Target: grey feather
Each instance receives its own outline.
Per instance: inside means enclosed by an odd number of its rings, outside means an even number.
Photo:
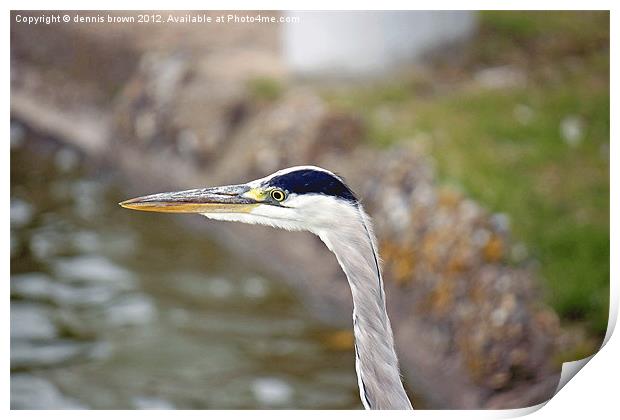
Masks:
[[[356,367],[362,401],[368,409],[413,409],[401,382],[398,361],[394,346],[393,334],[387,312],[382,280],[378,264],[377,247],[370,220],[362,208],[358,205],[358,217],[335,229],[323,230],[318,234],[334,254],[346,275],[350,285],[354,304],[353,319],[356,348]]]

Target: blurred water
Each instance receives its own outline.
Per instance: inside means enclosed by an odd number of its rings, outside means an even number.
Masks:
[[[131,213],[115,204],[127,197],[121,190],[122,178],[83,160],[77,152],[48,139],[41,139],[14,122],[11,129],[11,407],[15,409],[32,408],[162,409],[243,408],[360,408],[352,349],[333,345],[334,338],[343,335],[314,321],[288,289],[219,249],[206,237],[184,228],[174,216]]]

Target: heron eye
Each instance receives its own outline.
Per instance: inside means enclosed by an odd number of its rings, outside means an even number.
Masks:
[[[279,202],[283,201],[285,199],[286,195],[284,191],[278,189],[274,189],[270,191],[270,195],[272,199]]]

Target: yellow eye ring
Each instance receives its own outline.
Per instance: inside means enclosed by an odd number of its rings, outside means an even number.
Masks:
[[[283,201],[286,197],[286,196],[285,192],[279,189],[273,189],[270,191],[270,195],[272,199],[279,202]]]

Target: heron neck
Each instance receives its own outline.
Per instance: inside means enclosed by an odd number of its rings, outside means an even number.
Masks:
[[[355,342],[356,369],[362,402],[367,409],[413,409],[401,381],[391,326],[386,309],[385,296],[382,279],[379,267],[376,243],[369,220],[363,210],[359,207],[359,218],[337,228],[320,232],[319,235],[336,257],[347,277],[351,289],[353,301],[353,323]]]

